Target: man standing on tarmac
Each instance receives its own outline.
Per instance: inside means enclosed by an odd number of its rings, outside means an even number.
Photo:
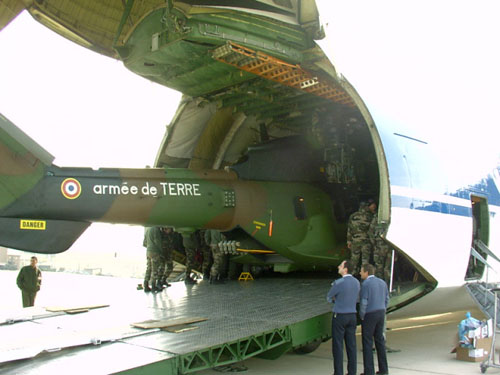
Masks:
[[[384,375],[389,374],[388,367],[384,335],[384,326],[385,314],[389,299],[389,295],[387,285],[384,280],[374,276],[375,270],[373,265],[363,263],[360,274],[363,281],[361,288],[360,299],[360,317],[362,321],[362,343],[364,370],[364,375],[375,375],[372,347],[374,338],[377,355],[379,371],[375,374]]]
[[[22,298],[23,308],[28,307],[34,306],[35,299],[37,293],[40,289],[42,278],[42,274],[37,266],[38,260],[36,256],[32,256],[30,261],[30,265],[22,268],[19,273],[16,281],[18,286],[22,292]]]
[[[353,264],[348,260],[344,260],[338,267],[338,272],[342,277],[336,280],[333,284],[327,295],[327,302],[334,303],[332,319],[332,348],[334,363],[334,375],[344,375],[343,364],[343,343],[345,340],[346,351],[348,359],[348,375],[355,375],[357,367],[356,344],[356,339],[355,335],[357,322],[356,311],[356,304],[358,300],[360,285],[359,281],[351,275]]]

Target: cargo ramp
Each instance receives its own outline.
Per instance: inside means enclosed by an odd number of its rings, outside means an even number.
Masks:
[[[238,362],[254,356],[273,359],[292,349],[313,347],[330,337],[330,307],[325,297],[332,281],[325,279],[306,279],[272,278],[253,281],[232,281],[219,285],[211,285],[204,281],[192,286],[177,282],[163,292],[155,294],[126,290],[120,297],[120,303],[95,308],[51,309],[36,307],[19,310],[21,315],[0,318],[0,335],[2,339],[0,371],[3,375],[25,373],[48,374],[67,372],[70,368],[72,374],[176,374],[189,374],[206,369]],[[167,322],[180,320],[194,323],[171,327],[170,331],[158,328],[137,328],[131,324],[155,321]]]

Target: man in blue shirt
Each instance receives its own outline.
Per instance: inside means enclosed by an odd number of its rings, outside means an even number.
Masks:
[[[343,364],[343,343],[345,340],[346,351],[348,359],[348,375],[356,375],[357,360],[356,355],[356,337],[355,337],[357,318],[356,317],[356,304],[358,300],[360,285],[359,281],[351,275],[353,265],[350,260],[344,260],[338,267],[338,272],[342,277],[336,280],[327,294],[327,301],[334,304],[333,308],[332,325],[332,350],[334,362],[334,375],[344,375]]]
[[[361,270],[360,274],[363,281],[361,288],[360,299],[360,317],[362,321],[362,340],[364,371],[364,375],[375,375],[372,349],[373,345],[373,339],[375,339],[375,346],[377,353],[377,357],[379,370],[376,374],[381,375],[385,375],[389,373],[385,345],[385,340],[383,335],[385,314],[389,299],[389,295],[387,285],[384,280],[374,276],[375,268],[372,264],[363,264]]]

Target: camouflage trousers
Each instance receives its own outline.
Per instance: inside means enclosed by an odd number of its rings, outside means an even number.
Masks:
[[[185,262],[186,272],[186,276],[189,276],[195,264],[195,262],[196,248],[193,248],[185,247],[185,252],[186,258]]]
[[[162,256],[161,257],[161,263],[159,273],[159,279],[162,281],[167,281],[168,277],[169,277],[173,270],[173,256],[172,249],[168,251],[164,252]]]
[[[391,250],[387,244],[382,240],[377,240],[375,244],[374,253],[374,264],[376,268],[376,272],[375,275],[389,283],[391,271]]]
[[[208,246],[204,246],[202,249],[203,258],[202,269],[202,273],[205,275],[209,274],[210,272],[213,261],[212,252],[211,248]]]
[[[147,252],[147,264],[146,271],[144,279],[145,284],[150,281],[152,287],[156,285],[157,281],[158,281],[162,271],[162,258],[160,254]]]
[[[213,259],[213,263],[211,268],[210,275],[211,278],[215,278],[221,274],[222,269],[224,265],[225,257],[225,255],[218,245],[211,245],[212,255]]]
[[[352,273],[353,275],[357,275],[361,269],[361,265],[366,263],[370,263],[370,259],[372,248],[371,244],[368,239],[364,240],[356,240],[352,241],[351,246],[351,260],[354,266]]]

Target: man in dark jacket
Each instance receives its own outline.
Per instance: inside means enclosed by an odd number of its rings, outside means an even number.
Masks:
[[[33,256],[31,259],[30,265],[22,268],[19,273],[16,281],[18,286],[22,292],[22,296],[23,308],[26,307],[34,306],[35,298],[37,293],[40,289],[42,278],[41,271],[37,267],[38,262],[37,257]]]

